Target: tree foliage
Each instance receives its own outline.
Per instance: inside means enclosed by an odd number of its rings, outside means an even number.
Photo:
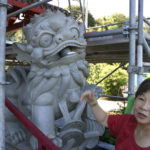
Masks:
[[[8,41],[19,42],[23,41],[22,40],[22,30],[21,29],[14,32],[7,33],[6,38]]]
[[[73,5],[71,6],[74,19],[80,21],[78,22],[82,22],[82,15],[81,8],[79,6]],[[92,27],[95,26],[96,22],[93,16],[90,12],[89,10],[88,12],[88,27]],[[69,7],[65,8],[68,10],[69,10]],[[84,13],[84,17],[85,19],[85,15]]]
[[[143,29],[144,32],[150,34],[150,26],[146,24],[144,24]]]
[[[110,30],[114,29],[121,28],[125,25],[125,23],[113,25],[109,25],[109,24],[113,24],[127,21],[128,19],[124,14],[120,13],[114,13],[116,14],[112,14],[111,16],[99,18],[95,19],[95,26],[104,26],[100,28],[95,28],[94,31],[101,31]],[[90,31],[92,31],[91,29]]]
[[[121,92],[120,87],[123,85],[127,85],[128,76],[127,71],[121,68],[119,69],[107,78],[101,82],[98,86],[102,86],[103,88],[104,94],[108,95],[112,95],[116,96],[121,95]],[[118,63],[114,64],[108,64],[104,63],[102,64],[98,63],[96,64],[89,64],[89,69],[90,75],[87,80],[89,84],[93,83],[96,84],[102,79],[116,68],[120,65]]]

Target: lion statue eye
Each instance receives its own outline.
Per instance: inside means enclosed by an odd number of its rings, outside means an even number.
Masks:
[[[74,39],[80,38],[79,37],[79,30],[76,28],[71,28],[71,31],[73,35]]]
[[[48,33],[45,33],[41,35],[40,38],[39,42],[40,46],[45,48],[51,45],[52,41],[52,35]]]

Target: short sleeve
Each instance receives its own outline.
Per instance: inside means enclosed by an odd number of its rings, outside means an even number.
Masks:
[[[126,114],[122,114],[124,115],[109,115],[107,122],[108,126],[109,129],[112,136],[118,136],[120,132],[121,128],[122,130],[125,125],[127,121],[130,117],[132,115]]]

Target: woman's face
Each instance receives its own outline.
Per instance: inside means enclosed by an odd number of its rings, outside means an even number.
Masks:
[[[135,101],[134,106],[134,115],[136,118],[138,123],[142,124],[146,124],[144,125],[149,124],[150,126],[150,90],[146,92],[141,95],[138,96]]]

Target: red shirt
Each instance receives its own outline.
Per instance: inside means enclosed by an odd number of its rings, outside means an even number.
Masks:
[[[117,138],[116,145],[116,149],[114,150],[150,150],[150,147],[143,148],[137,145],[134,138],[134,133],[137,123],[136,119],[133,115],[129,114],[125,114],[123,115],[109,115],[108,120],[108,126],[112,135],[112,136],[116,136]]]

